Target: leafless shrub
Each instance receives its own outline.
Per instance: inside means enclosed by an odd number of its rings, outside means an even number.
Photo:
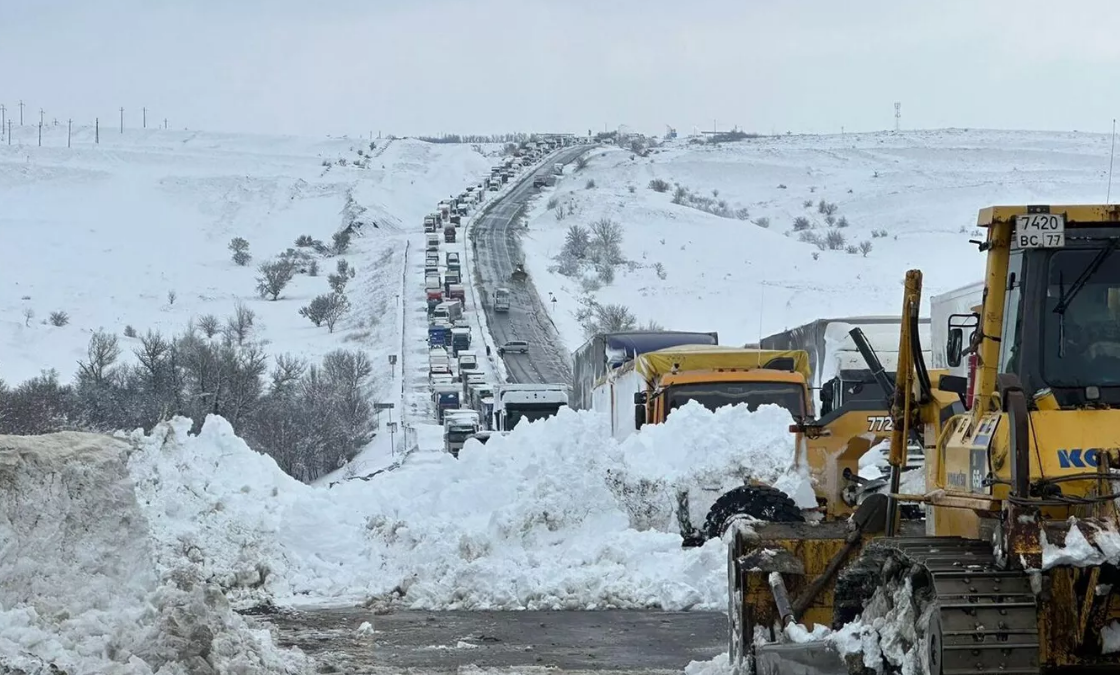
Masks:
[[[799,232],[806,231],[812,229],[812,223],[806,217],[800,216],[793,221],[793,230]]]
[[[866,257],[873,247],[872,242],[868,240],[865,240],[860,243],[859,248],[860,252]]]
[[[659,279],[664,280],[666,279],[667,275],[666,271],[662,263],[659,262],[654,264],[654,270]]]
[[[846,239],[843,233],[835,229],[831,229],[827,231],[825,238],[825,244],[829,250],[842,250],[846,244]]]
[[[22,314],[25,321],[25,326],[29,326],[31,320],[34,318],[35,314],[33,309],[28,307],[23,309]]]
[[[825,250],[827,246],[824,239],[818,233],[811,230],[801,230],[798,238],[799,241],[812,244],[821,250]]]
[[[347,282],[356,276],[356,269],[350,266],[346,260],[338,260],[336,267],[336,273],[328,274],[328,283],[335,295],[344,293]]]
[[[126,325],[123,331],[124,336],[130,338],[137,338],[137,332],[135,328],[131,325]]]
[[[174,305],[177,298],[177,293],[173,290],[169,290],[167,294],[168,305]]]
[[[662,193],[668,192],[670,185],[666,180],[656,178],[651,180],[648,185],[648,188],[655,191],[655,192]]]
[[[238,345],[243,345],[248,338],[254,325],[255,319],[255,313],[245,305],[238,303],[235,308],[234,316],[228,317],[223,332],[228,341]]]
[[[61,327],[66,326],[70,320],[69,314],[64,311],[55,311],[50,313],[48,320],[51,325],[57,327]]]
[[[212,338],[219,332],[221,328],[219,320],[214,314],[207,314],[199,317],[196,322],[199,329],[207,338]]]
[[[261,264],[258,268],[260,275],[257,279],[257,290],[261,297],[275,301],[294,277],[295,273],[295,267],[290,261],[278,260]]]
[[[234,263],[240,266],[246,266],[251,259],[251,256],[248,251],[249,247],[249,242],[243,238],[239,237],[234,237],[227,246],[232,253],[232,259]]]
[[[585,185],[585,189],[592,189],[596,187],[596,183],[593,179],[589,179],[586,183]]]
[[[770,219],[767,217],[759,217],[753,222],[758,226],[764,228],[769,228],[770,224]]]

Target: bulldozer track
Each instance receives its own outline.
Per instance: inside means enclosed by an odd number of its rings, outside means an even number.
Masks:
[[[928,623],[929,649],[928,659],[933,672],[943,675],[975,675],[979,673],[999,673],[1003,675],[1040,675],[1036,601],[1028,575],[1021,571],[998,569],[992,547],[983,541],[942,537],[933,538],[915,537],[875,542],[896,552],[904,561],[919,566],[920,570],[911,569],[910,577],[923,570],[931,581],[935,608]]]

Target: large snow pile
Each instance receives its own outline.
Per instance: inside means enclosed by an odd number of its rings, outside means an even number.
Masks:
[[[0,436],[0,613],[0,670],[28,673],[58,672],[55,667],[72,675],[133,674],[287,673],[310,672],[302,655],[277,651],[267,631],[253,630],[232,610],[220,589],[199,579],[189,567],[168,568],[162,576],[153,563],[149,531],[126,468],[127,443],[94,434],[65,433],[38,437]]]
[[[766,410],[752,414],[742,407],[713,413],[694,405],[677,411],[667,424],[649,428],[621,444],[611,439],[605,417],[565,409],[555,418],[521,426],[508,436],[493,436],[485,447],[471,440],[457,459],[441,453],[366,481],[352,481],[329,489],[302,485],[283,474],[271,459],[249,450],[224,419],[211,416],[196,437],[182,419],[160,426],[148,436],[136,435],[130,465],[142,506],[157,538],[156,557],[162,571],[189,563],[230,592],[235,601],[340,602],[403,595],[403,605],[420,608],[605,608],[609,607],[722,608],[726,602],[725,550],[721,541],[684,551],[678,531],[634,528],[633,513],[642,509],[633,493],[620,488],[660,477],[675,485],[703,485],[711,476],[752,474],[763,480],[788,479],[794,443],[771,432],[776,422],[783,431],[789,422]]]

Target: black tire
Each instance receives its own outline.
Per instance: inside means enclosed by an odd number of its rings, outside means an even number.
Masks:
[[[712,506],[701,529],[701,533],[706,540],[720,537],[729,520],[736,516],[745,515],[761,520],[773,522],[804,522],[804,517],[794,501],[783,492],[771,486],[753,485],[745,485],[736,488],[719,497]]]

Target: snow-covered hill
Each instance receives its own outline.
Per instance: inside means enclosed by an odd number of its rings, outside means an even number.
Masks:
[[[459,190],[492,164],[491,147],[430,144],[412,140],[375,140],[371,151],[369,139],[314,139],[131,129],[122,135],[102,128],[96,146],[93,129],[75,129],[72,148],[66,148],[66,127],[45,127],[42,148],[31,126],[14,130],[15,144],[0,146],[0,239],[5,256],[0,272],[0,378],[14,384],[54,367],[65,382],[71,378],[93,332],[100,329],[120,335],[125,359],[138,341],[123,335],[129,325],[141,336],[149,329],[168,335],[182,332],[190,318],[211,314],[224,321],[241,302],[256,313],[255,338],[266,340],[271,354],[290,352],[312,360],[341,345],[382,352],[400,341],[399,313],[394,308],[402,278],[404,241],[422,244],[419,221],[438,199]],[[256,292],[257,265],[293,247],[300,234],[330,243],[333,234],[354,222],[363,224],[344,257],[358,272],[348,287],[353,309],[332,336],[297,313],[311,298],[328,291],[327,274],[334,271],[336,257],[323,257],[319,276],[298,275],[277,301],[262,300]],[[245,266],[234,265],[228,245],[235,236],[247,239],[252,260]],[[64,326],[50,325],[51,312],[66,312],[70,321]]]
[[[761,138],[717,146],[689,144],[684,138],[653,150],[647,158],[615,147],[594,152],[585,168],[570,173],[544,193],[531,211],[523,245],[538,288],[557,299],[549,304],[569,349],[577,348],[586,337],[578,315],[589,301],[627,306],[640,324],[652,320],[668,329],[718,331],[724,344],[741,344],[817,318],[858,314],[893,314],[899,312],[902,279],[907,268],[924,270],[926,296],[978,280],[985,260],[967,240],[980,236],[974,225],[978,209],[992,204],[1101,202],[1105,200],[1110,138],[1098,134],[969,130],[939,130],[916,132]],[[562,274],[558,260],[571,225],[587,228],[605,217],[621,226],[623,263],[613,267],[614,281],[602,284],[595,266],[585,262],[574,276]],[[820,201],[836,205],[831,228],[820,209]],[[793,231],[798,217],[806,218],[810,230]],[[664,193],[650,188],[653,180],[666,181]]]

